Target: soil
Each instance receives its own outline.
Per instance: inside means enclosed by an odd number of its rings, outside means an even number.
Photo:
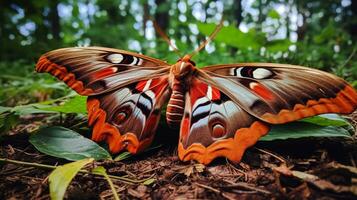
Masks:
[[[165,127],[158,131],[155,144],[156,148],[118,162],[110,161],[96,162],[86,168],[92,168],[99,165],[104,167],[110,175],[120,176],[135,180],[154,178],[154,182],[148,185],[140,183],[127,183],[113,179],[112,180],[121,199],[324,199],[357,199],[357,141],[335,138],[323,138],[276,141],[272,142],[260,142],[246,152],[240,163],[234,164],[225,159],[218,159],[209,165],[205,166],[192,162],[182,162],[177,158],[176,146],[177,136],[172,131],[168,132]],[[0,199],[49,199],[48,176],[52,170],[31,166],[27,166],[5,162],[0,162]],[[26,123],[16,128],[2,140],[0,148],[1,158],[5,158],[33,163],[40,163],[54,166],[64,164],[68,161],[48,156],[37,151],[28,141],[29,132]],[[101,177],[90,174],[78,174],[71,183],[67,190],[65,199],[114,199],[107,181]]]

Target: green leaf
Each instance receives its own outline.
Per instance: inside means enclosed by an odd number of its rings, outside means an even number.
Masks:
[[[49,111],[54,111],[64,113],[78,113],[85,114],[86,112],[86,97],[77,95],[73,98],[72,98],[65,102],[61,105],[48,107],[42,108],[42,110]]]
[[[346,128],[339,126],[322,126],[311,123],[303,122],[293,122],[288,124],[278,125],[274,125],[269,133],[265,136],[260,139],[260,141],[267,141],[291,139],[295,139],[309,137],[343,137],[347,138],[352,139],[352,138],[349,132]]]
[[[104,167],[100,166],[97,167],[92,170],[93,173],[98,174],[104,176],[107,181],[109,184],[111,189],[114,196],[114,199],[119,200],[119,197],[113,183],[112,182],[110,178],[106,172],[106,169]]]
[[[86,165],[90,163],[95,159],[91,158],[85,158],[87,159],[80,160],[57,167],[50,175],[49,178],[49,182],[50,196],[52,200],[62,200],[64,196],[66,190],[71,181],[76,175],[80,170],[82,168]]]
[[[19,120],[19,116],[13,113],[2,113],[4,114],[0,114],[0,136],[16,126],[20,121]]]
[[[6,107],[0,106],[0,114],[11,111],[12,108],[10,107]]]
[[[152,178],[150,179],[148,179],[143,182],[144,185],[149,185],[153,184],[156,180],[157,179]]]
[[[320,44],[331,39],[335,34],[336,32],[334,23],[330,21],[328,25],[321,31],[321,33],[314,37],[314,42],[317,42],[315,43]]]
[[[244,33],[235,27],[233,26],[224,26],[220,31],[215,38],[215,41],[226,43],[226,44],[237,48],[244,49],[250,48],[255,49],[259,49],[261,45],[259,42],[261,38],[258,37],[258,36],[253,30],[248,32],[249,33]],[[207,36],[209,36],[215,28],[217,24],[212,24],[198,23],[197,25],[200,32]]]
[[[289,49],[290,45],[294,44],[288,39],[282,39],[280,40],[274,40],[269,42],[265,45],[267,49],[267,51],[274,52],[283,51],[287,51]]]
[[[78,133],[66,128],[57,126],[40,129],[36,134],[31,135],[30,141],[40,152],[56,157],[63,158],[69,160],[79,160],[92,157],[97,160],[102,159],[111,159],[110,154],[96,143],[91,140],[84,137]]]
[[[54,111],[44,110],[48,107],[49,107],[48,105],[34,104],[30,104],[28,105],[22,105],[14,107],[12,110],[14,112],[18,115],[26,115],[35,114],[52,113],[57,113]]]
[[[133,155],[129,153],[131,152],[124,152],[118,155],[118,156],[114,158],[114,161],[121,161],[128,158],[132,156]]]
[[[340,116],[336,114],[322,114],[324,115],[312,116],[314,117],[305,118],[299,121],[306,122],[322,126],[351,126],[351,124],[346,120]]]
[[[280,19],[280,15],[277,11],[272,9],[272,11],[271,9],[268,13],[268,16],[273,19]]]

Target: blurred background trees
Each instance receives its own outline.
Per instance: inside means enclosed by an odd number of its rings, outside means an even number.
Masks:
[[[0,82],[2,89],[0,93],[0,104],[20,104],[9,97],[17,96],[19,92],[34,96],[41,90],[54,91],[59,95],[57,82],[48,76],[40,75],[34,75],[33,70],[35,64],[40,55],[50,50],[63,47],[78,46],[104,46],[134,51],[172,62],[177,61],[177,55],[173,53],[165,42],[158,36],[153,27],[152,18],[156,21],[183,53],[189,53],[212,31],[224,12],[224,27],[215,40],[211,43],[193,59],[200,66],[215,64],[242,62],[274,62],[296,64],[314,67],[334,73],[348,80],[355,86],[357,85],[357,60],[355,59],[357,30],[357,20],[356,16],[357,2],[350,0],[332,0],[328,1],[308,0],[178,0],[171,1],[167,0],[55,0],[48,1],[44,0],[28,1],[16,0],[1,0],[0,5]]]

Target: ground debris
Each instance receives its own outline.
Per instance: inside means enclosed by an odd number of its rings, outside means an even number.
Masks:
[[[124,160],[95,162],[96,165],[105,167],[109,175],[121,176],[135,180],[151,179],[146,184],[142,183],[128,184],[117,180],[113,180],[116,190],[120,195],[121,199],[265,199],[322,199],[326,197],[330,199],[341,198],[350,199],[357,198],[357,170],[352,164],[356,162],[355,157],[348,155],[352,152],[357,152],[355,144],[337,154],[322,144],[316,146],[314,151],[302,152],[300,147],[306,143],[297,141],[292,145],[285,145],[281,143],[258,144],[255,148],[249,149],[240,163],[235,164],[225,159],[219,159],[207,166],[202,165],[195,162],[182,162],[177,159],[176,149],[169,145],[165,145],[148,153],[130,157]],[[51,170],[13,164],[0,163],[0,199],[49,199],[49,192],[47,178]],[[1,157],[17,160],[52,165],[60,165],[69,162],[45,155],[40,153],[28,143],[28,136],[20,134],[7,137],[1,145],[0,150]],[[77,175],[66,192],[66,199],[77,199],[79,195],[83,199],[112,199],[113,195],[105,180],[91,175]]]

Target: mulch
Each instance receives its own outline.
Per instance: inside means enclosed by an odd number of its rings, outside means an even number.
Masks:
[[[99,165],[105,167],[108,174],[124,177],[135,180],[154,178],[154,182],[149,185],[138,183],[128,183],[117,180],[112,180],[121,199],[324,199],[357,199],[357,141],[337,138],[312,138],[267,142],[260,142],[246,152],[241,162],[236,165],[223,158],[216,160],[208,166],[204,166],[195,162],[183,162],[178,159],[176,146],[177,136],[164,128],[159,130],[155,145],[159,147],[121,161],[105,161],[92,163],[86,168],[92,168]],[[30,166],[0,162],[0,199],[49,199],[48,177],[51,170]],[[28,141],[29,133],[25,127],[4,137],[0,144],[0,154],[1,158],[51,165],[59,165],[67,163],[68,161],[45,155],[37,151]],[[106,180],[101,177],[90,174],[78,174],[71,183],[67,190],[65,199],[113,199],[112,192]]]

